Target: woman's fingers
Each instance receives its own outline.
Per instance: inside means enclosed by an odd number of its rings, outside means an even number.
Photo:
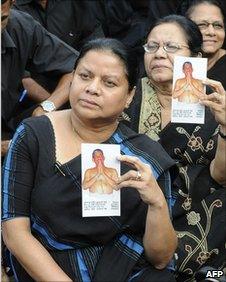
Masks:
[[[222,95],[216,92],[214,92],[208,95],[204,95],[200,100],[202,102],[208,101],[215,102],[215,103],[224,105],[225,103],[225,96]]]
[[[128,187],[138,189],[138,190],[143,188],[143,185],[145,185],[141,182],[136,181],[138,180],[129,179],[124,181],[123,181],[118,184],[115,189],[118,190],[122,188]]]
[[[131,167],[141,172],[146,171],[147,169],[148,166],[150,171],[151,171],[150,166],[149,166],[141,161],[140,162],[139,158],[131,156],[125,155],[120,155],[118,158],[118,160],[125,163]]]
[[[225,95],[225,90],[221,83],[221,82],[214,80],[206,78],[206,79],[202,81],[203,83],[204,84],[210,86],[213,90],[222,95]]]
[[[222,125],[225,125],[226,123],[225,114],[226,116],[226,94],[221,94],[217,92],[213,92],[213,93],[209,95],[205,95],[205,97],[199,101],[202,103],[202,104],[209,107],[211,111],[214,115],[217,122]]]
[[[120,183],[124,181],[126,181],[130,179],[136,180],[139,181],[141,180],[142,174],[139,172],[141,171],[131,170],[129,171],[123,175],[118,179],[118,183]]]

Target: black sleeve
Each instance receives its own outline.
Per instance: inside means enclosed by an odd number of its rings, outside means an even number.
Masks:
[[[50,33],[37,22],[35,21],[33,35],[32,47],[30,51],[29,62],[26,69],[39,73],[50,72],[54,72],[55,75],[72,72],[76,60],[79,53],[77,51],[62,41],[54,35]]]
[[[11,218],[23,216],[28,217],[30,216],[30,209],[31,193],[33,188],[33,184],[35,172],[34,162],[33,164],[32,160],[27,139],[26,129],[24,124],[21,124],[17,129],[12,140],[10,147],[3,166],[2,177],[2,219],[6,220]]]

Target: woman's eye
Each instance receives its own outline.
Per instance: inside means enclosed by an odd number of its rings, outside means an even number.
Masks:
[[[117,85],[112,81],[105,81],[105,84],[109,87],[113,87]]]
[[[199,25],[198,23],[198,27],[202,29],[204,29],[208,27],[208,24],[204,23],[200,23]]]
[[[84,73],[80,73],[79,75],[81,78],[85,80],[89,78],[89,75]]]
[[[223,29],[224,27],[222,24],[218,23],[213,23],[213,27],[216,29]]]

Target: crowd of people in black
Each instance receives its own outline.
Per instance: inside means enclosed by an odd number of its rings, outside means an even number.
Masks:
[[[226,8],[225,0],[98,0],[94,1],[54,0],[1,0],[1,67],[2,71],[1,150],[3,167],[2,176],[2,233],[3,237],[2,258],[3,269],[17,281],[135,281],[199,281],[204,280],[208,270],[224,270],[226,259],[226,94],[226,49],[225,30]],[[121,217],[81,218],[81,143],[102,143],[121,144],[121,175],[114,190],[121,190]],[[199,100],[205,107],[205,124],[176,124],[170,122],[174,63],[175,55],[207,58],[207,79],[202,83],[206,85],[208,95],[204,94]],[[150,47],[150,41],[158,45],[153,51]],[[226,281],[223,274],[217,281]],[[60,171],[56,169],[56,163],[60,165]]]

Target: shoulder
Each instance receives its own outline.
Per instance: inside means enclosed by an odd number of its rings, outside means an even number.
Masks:
[[[177,79],[175,83],[177,84],[181,84],[181,83],[185,82],[185,78],[181,78]]]
[[[145,134],[136,133],[125,125],[123,124],[119,128],[116,138],[117,142],[121,145],[121,150],[126,154],[136,156],[141,159],[148,163],[150,163],[155,166],[157,170],[161,173],[166,169],[167,169],[175,164],[175,161],[169,156],[160,143],[151,139]]]
[[[114,168],[107,167],[109,168],[107,168],[109,172],[109,173],[113,174],[117,174],[117,170]]]
[[[18,10],[12,9],[11,8],[9,19],[9,21],[7,25],[7,31],[9,27],[10,28],[17,28],[18,25],[23,27],[25,31],[28,31],[32,29],[35,25],[39,25],[39,23],[34,20],[33,17],[26,13]]]
[[[198,79],[194,79],[194,83],[196,83],[198,85],[203,85],[202,82],[202,80]]]
[[[31,48],[31,46],[36,44],[37,41],[40,36],[39,34],[44,34],[48,32],[31,16],[27,13],[15,9],[11,9],[8,23],[6,28],[8,32],[13,39],[16,44],[21,46],[24,50]]]
[[[89,176],[96,172],[96,168],[90,168],[86,170],[85,173],[86,176]]]
[[[43,116],[34,117],[30,117],[24,120],[23,121],[22,123],[24,126],[28,135],[31,136],[31,135],[35,136],[39,138],[40,136],[44,137],[49,138],[50,133],[52,130],[52,128],[50,120],[46,115],[41,115]]]

